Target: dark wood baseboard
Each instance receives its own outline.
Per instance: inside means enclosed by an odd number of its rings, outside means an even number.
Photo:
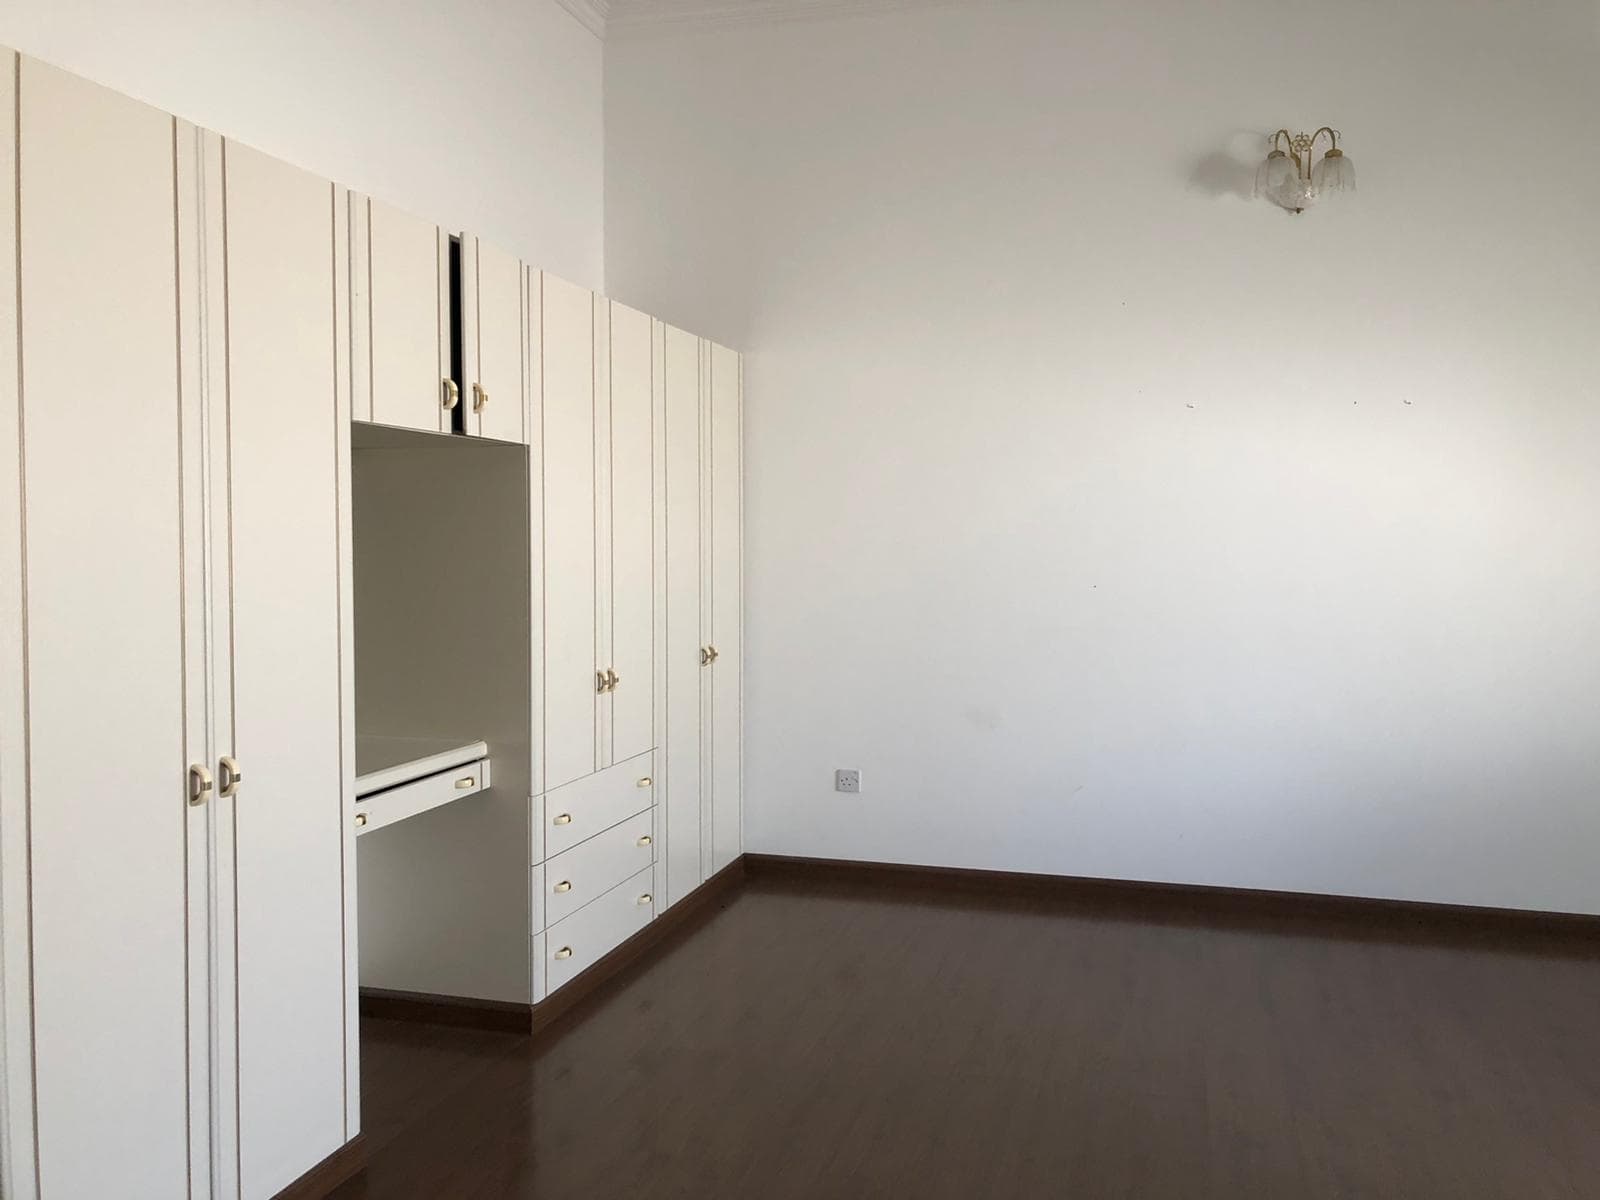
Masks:
[[[367,1160],[367,1144],[364,1134],[358,1133],[355,1137],[279,1192],[273,1200],[321,1200],[365,1167]]]
[[[1600,949],[1600,916],[1294,892],[799,857],[747,854],[743,858],[749,879],[846,883],[960,899],[989,898],[1038,906],[1060,905],[1111,916],[1119,911],[1143,918],[1339,923],[1379,933],[1475,933],[1494,936],[1555,938]]]
[[[746,879],[745,858],[741,856],[597,962],[532,1009],[533,1032],[537,1035],[548,1030],[577,1010],[620,975],[704,921],[732,893],[742,887]]]
[[[509,1032],[528,1033],[532,1027],[531,1010],[527,1004],[362,987],[360,991],[360,1012],[362,1016]]]

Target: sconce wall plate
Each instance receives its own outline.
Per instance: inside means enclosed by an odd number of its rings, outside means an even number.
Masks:
[[[1257,172],[1256,194],[1297,215],[1313,204],[1321,196],[1355,189],[1354,167],[1339,145],[1340,133],[1325,125],[1311,134],[1280,129],[1272,136],[1269,154]],[[1329,146],[1321,158],[1313,162],[1317,145],[1325,136]]]

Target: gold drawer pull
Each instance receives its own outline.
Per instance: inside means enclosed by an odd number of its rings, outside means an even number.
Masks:
[[[563,880],[554,886],[553,891],[558,894],[562,894],[568,892],[572,889],[572,882]]]
[[[554,958],[558,960],[564,960],[573,956],[573,949],[569,946],[565,946],[555,951]]]
[[[649,835],[644,835],[638,839],[636,844],[640,847],[647,847],[651,845],[653,838]]]
[[[474,412],[481,412],[489,401],[489,392],[478,383],[473,384],[474,401],[473,408]]]
[[[571,814],[563,813],[553,818],[553,824],[559,826],[569,825],[573,819]]]
[[[457,780],[454,785],[457,790],[464,790],[472,788],[476,785],[476,780],[474,776],[467,776]]]
[[[653,783],[652,777],[647,776],[639,779],[636,783],[636,787],[641,788],[649,788]]]
[[[459,404],[459,388],[453,379],[446,379],[442,381],[443,390],[442,407],[446,410],[453,410]]]
[[[354,818],[354,822],[357,828],[365,827],[368,822],[368,815],[365,813],[357,813]]]
[[[638,906],[644,906],[650,904],[653,899],[652,895],[650,893],[646,893],[639,896],[637,902]]]

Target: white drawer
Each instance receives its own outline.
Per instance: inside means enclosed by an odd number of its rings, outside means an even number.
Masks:
[[[543,938],[547,995],[555,991],[649,923],[654,917],[654,902],[651,890],[653,867],[646,867],[568,917],[550,927]]]
[[[542,869],[547,924],[555,924],[654,862],[654,827],[655,809],[651,808],[548,860]],[[541,869],[535,868],[536,882]]]
[[[547,860],[630,817],[647,809],[654,803],[653,753],[647,752],[600,772],[548,792],[542,798],[545,840],[545,855]]]
[[[480,793],[491,786],[490,769],[492,760],[484,758],[359,798],[356,805],[357,836],[363,835],[452,802]]]

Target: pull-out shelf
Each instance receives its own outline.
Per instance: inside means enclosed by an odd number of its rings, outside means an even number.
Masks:
[[[486,742],[463,742],[458,739],[420,738],[357,735],[356,821],[358,836],[481,792],[489,786],[491,765]]]

